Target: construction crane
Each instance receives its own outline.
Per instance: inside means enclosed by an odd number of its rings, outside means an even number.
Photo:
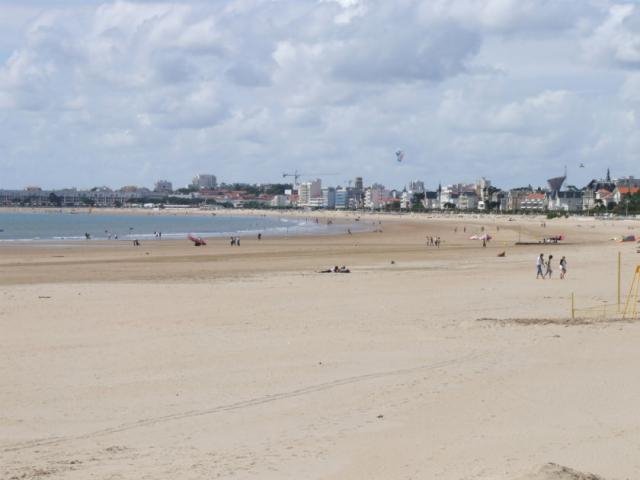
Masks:
[[[296,169],[294,173],[283,173],[282,176],[284,178],[290,177],[294,177],[294,186],[298,184],[298,179],[300,178],[301,174],[300,175]]]
[[[304,174],[300,173],[296,170],[292,173],[283,173],[282,176],[283,178],[292,177],[294,178],[294,186],[299,184],[298,183],[299,178],[304,176],[306,177],[310,177],[315,176],[317,177],[330,176],[338,175],[335,173],[318,173]]]

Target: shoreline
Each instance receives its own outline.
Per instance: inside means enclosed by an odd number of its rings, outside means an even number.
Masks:
[[[120,209],[116,208],[94,209],[50,209],[44,208],[0,207],[0,213],[65,215],[74,213],[84,215],[110,215],[118,217],[148,217],[152,216],[167,217],[185,216],[202,218],[215,217],[256,218],[276,218],[294,220],[319,221],[322,226],[332,222],[332,231],[294,230],[290,232],[274,231],[278,227],[241,231],[215,232],[194,232],[163,233],[162,242],[183,242],[189,233],[205,238],[211,241],[232,236],[239,236],[243,239],[251,238],[261,232],[271,238],[340,236],[347,235],[347,230],[357,233],[376,231],[389,224],[409,224],[418,226],[468,224],[472,229],[481,226],[489,228],[518,229],[525,234],[525,242],[531,245],[544,245],[544,242],[526,237],[529,232],[541,225],[546,225],[551,229],[541,234],[563,233],[565,229],[576,227],[595,228],[609,227],[617,230],[612,238],[625,234],[635,233],[640,227],[640,219],[632,218],[607,219],[596,217],[575,216],[547,219],[545,215],[514,215],[486,213],[436,212],[400,212],[338,211],[324,210],[310,211],[290,210],[286,211],[246,209],[229,209],[212,211],[191,209],[177,210]],[[126,244],[136,239],[151,242],[159,240],[150,232],[137,235],[124,234],[118,239],[95,237],[88,240],[82,237],[42,239],[38,238],[0,239],[0,248],[13,245],[38,246],[59,246],[103,242],[107,245]],[[514,239],[513,244],[521,240]]]
[[[155,232],[149,231],[126,233],[119,233],[119,239],[113,239],[96,233],[95,226],[91,238],[87,239],[83,235],[59,234],[52,238],[0,238],[0,244],[74,244],[78,242],[128,242],[137,239],[143,241],[161,240],[166,241],[178,241],[186,239],[190,234],[207,239],[226,238],[233,236],[248,238],[261,234],[273,237],[304,236],[328,236],[345,234],[349,231],[359,232],[373,229],[358,222],[358,218],[342,217],[326,217],[314,215],[264,215],[255,210],[229,211],[219,215],[213,215],[209,212],[195,212],[184,216],[172,211],[146,212],[129,212],[118,209],[101,210],[97,215],[95,211],[70,211],[60,210],[50,211],[35,209],[27,211],[15,210],[7,211],[6,209],[0,213],[22,215],[69,215],[73,213],[86,217],[94,215],[98,216],[109,216],[122,219],[127,218],[138,218],[159,217],[164,219],[189,217],[199,219],[208,219],[212,217],[261,220],[268,218],[273,221],[279,220],[292,223],[275,223],[271,225],[238,226],[237,230],[211,231],[197,229],[208,227],[202,226],[183,231],[163,231],[161,238],[156,237]],[[178,225],[174,230],[182,228]]]

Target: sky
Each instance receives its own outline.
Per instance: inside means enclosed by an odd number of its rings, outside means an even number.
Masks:
[[[0,0],[0,188],[22,188],[30,184],[48,188],[138,185],[151,187],[158,179],[172,180],[175,188],[187,185],[196,173],[214,173],[221,182],[282,183],[282,173],[300,172],[303,179],[322,177],[324,184],[342,184],[356,176],[399,189],[412,180],[423,180],[427,186],[474,181],[483,175],[502,188],[544,184],[546,179],[568,171],[568,183],[580,186],[611,169],[612,176],[640,175],[640,1],[587,0],[270,0],[188,1]],[[396,162],[396,150],[405,152],[403,163]]]

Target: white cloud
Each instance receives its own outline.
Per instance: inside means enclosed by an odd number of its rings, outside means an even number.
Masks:
[[[622,100],[637,103],[635,104],[640,104],[640,73],[632,73],[627,76],[623,84],[620,94]]]
[[[437,22],[446,19],[452,19],[468,26],[490,31],[504,33],[527,34],[549,31],[560,31],[566,29],[573,28],[582,17],[590,14],[593,9],[590,1],[565,1],[561,2],[550,0],[435,0],[421,2],[420,13],[424,21],[432,21]]]
[[[636,4],[624,3],[611,5],[608,10],[606,17],[585,42],[585,53],[588,57],[611,64],[635,68],[640,67],[640,10]]]
[[[5,1],[0,8],[0,25],[17,25],[0,32],[0,188],[34,183],[33,172],[44,172],[41,182],[56,186],[87,182],[94,184],[152,183],[158,177],[169,177],[179,186],[199,171],[212,171],[224,180],[278,181],[283,170],[338,171],[346,178],[362,173],[370,180],[399,185],[419,176],[429,183],[486,175],[505,185],[544,181],[550,168],[584,157],[594,161],[605,156],[613,168],[632,175],[639,144],[637,127],[640,81],[630,72],[640,61],[636,6],[611,0],[399,0],[395,2],[380,0],[232,0],[228,2],[178,1]],[[407,161],[399,168],[392,159],[396,148],[407,151]],[[130,169],[132,162],[145,168]]]

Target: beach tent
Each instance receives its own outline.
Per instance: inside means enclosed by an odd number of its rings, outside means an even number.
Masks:
[[[195,246],[202,246],[206,245],[206,243],[204,239],[200,237],[195,237],[194,235],[190,234],[188,235],[188,239],[192,241],[193,242]]]

